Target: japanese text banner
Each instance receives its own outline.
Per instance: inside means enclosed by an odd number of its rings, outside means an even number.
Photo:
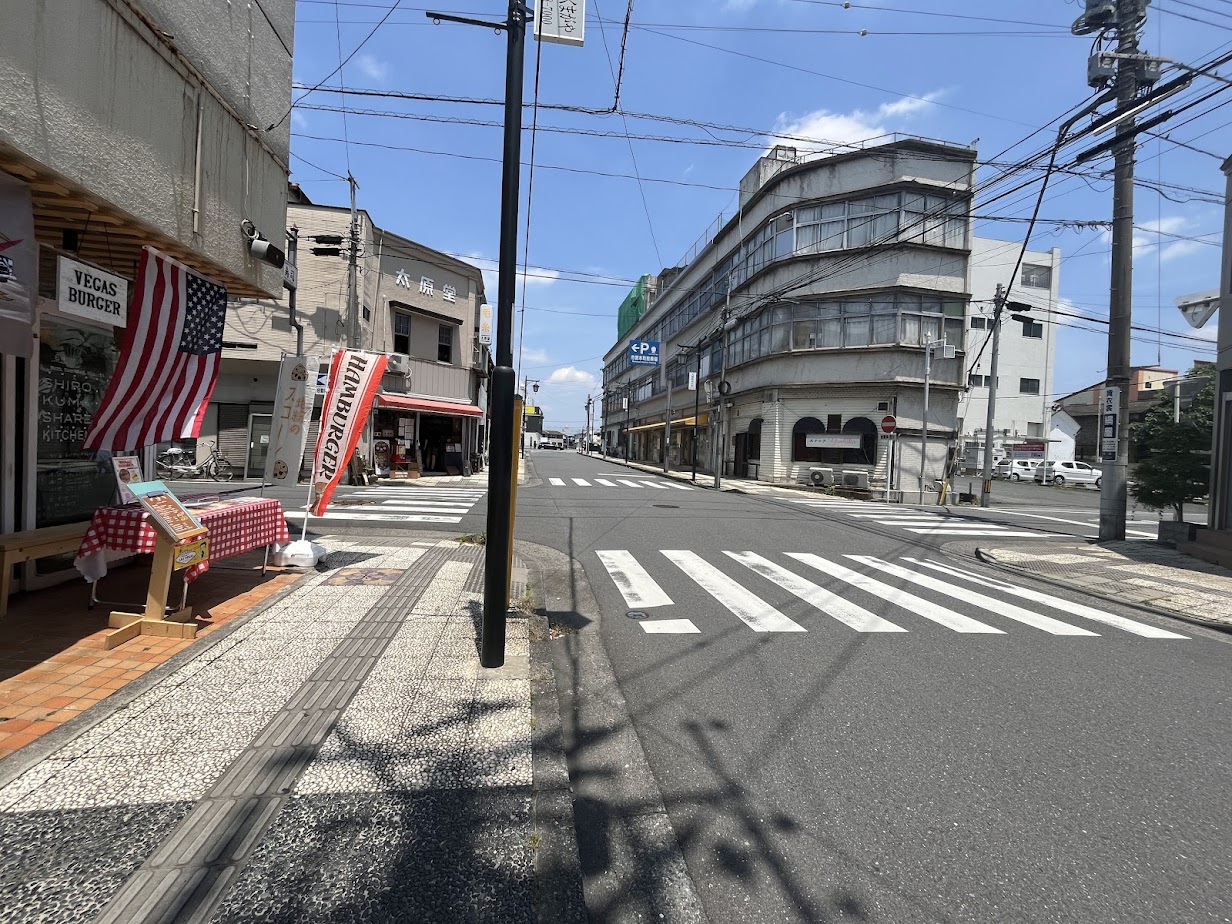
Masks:
[[[315,394],[315,388],[320,362],[318,357],[288,356],[281,361],[264,475],[265,483],[294,486],[297,482],[306,444]]]
[[[365,425],[389,358],[383,354],[344,350],[338,350],[333,356],[328,387],[321,416],[320,429],[314,460],[312,479],[313,486],[312,515],[323,516],[335,488],[345,470]]]

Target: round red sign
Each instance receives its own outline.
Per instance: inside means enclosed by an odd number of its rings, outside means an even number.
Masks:
[[[887,415],[881,420],[881,428],[883,432],[889,434],[894,432],[896,428],[896,421],[895,417]]]

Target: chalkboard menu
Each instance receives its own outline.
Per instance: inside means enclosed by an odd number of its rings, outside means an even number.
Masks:
[[[37,406],[36,522],[39,527],[89,519],[97,507],[111,503],[115,492],[115,478],[110,461],[111,453],[83,449],[85,434],[104,393],[119,354],[112,330],[44,318],[41,325]]]

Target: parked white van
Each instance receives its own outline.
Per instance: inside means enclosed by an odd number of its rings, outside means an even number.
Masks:
[[[1017,481],[1033,478],[1036,470],[1041,463],[1040,460],[1019,460],[1001,459],[993,468],[993,478],[1008,478],[1013,481]]]
[[[1037,467],[1034,474],[1034,479],[1037,483],[1061,486],[1068,484],[1093,484],[1096,488],[1100,488],[1102,484],[1102,471],[1082,462],[1072,461],[1050,461],[1043,465]]]

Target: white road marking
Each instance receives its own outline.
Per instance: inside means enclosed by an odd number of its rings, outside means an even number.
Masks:
[[[681,490],[689,491],[694,490],[693,486],[681,484],[671,481],[667,482],[669,487]]]
[[[1143,637],[1156,638],[1185,639],[1189,637],[1147,624],[1081,604],[1071,602],[1040,592],[984,576],[961,571],[935,562],[905,557],[904,560],[968,581],[995,589],[1078,616],[1106,624]]]
[[[831,576],[874,594],[886,601],[955,631],[963,633],[1005,634],[1003,631],[904,591],[811,553],[788,552],[788,556]]]
[[[632,554],[625,550],[597,550],[596,554],[630,608],[637,609],[671,605],[673,601],[654,580]]]
[[[385,501],[375,505],[358,505],[354,506],[342,504],[337,504],[337,506],[360,510],[405,511],[435,511],[443,513],[465,513],[470,510],[473,505],[418,503],[395,501]]]
[[[633,487],[637,488],[643,486],[638,483],[630,480],[624,479],[619,479],[620,483],[629,487]]]
[[[385,522],[422,522],[445,523],[460,523],[462,518],[419,514],[395,514],[369,513],[357,511],[349,512],[328,511],[321,516],[314,516],[310,519],[342,519]],[[287,511],[285,516],[289,519],[294,517],[303,518],[306,514],[302,511]]]
[[[1055,635],[1080,636],[1095,636],[1099,634],[964,588],[956,586],[870,556],[847,555],[848,558],[948,596],[973,604],[994,613]]]
[[[554,486],[565,486],[565,482],[562,478],[550,477],[549,479],[549,483]]]
[[[784,615],[691,551],[683,550],[661,550],[663,555],[675,564],[715,599],[756,632],[803,632],[807,630]]]
[[[906,630],[837,595],[750,551],[742,552],[726,551],[725,554],[830,616],[861,632],[905,632]]]
[[[608,487],[617,487],[616,483],[612,481],[602,478],[596,478],[596,483]]]
[[[1006,510],[998,509],[998,513],[1052,521],[1090,528],[1097,525],[1097,522],[1086,522],[1037,514],[1026,513],[1014,510]],[[1132,534],[1142,538],[1157,539],[1157,534],[1141,531],[1126,529],[1127,535]]]
[[[643,621],[639,624],[646,633],[655,634],[691,634],[700,633],[700,629],[690,620],[686,618],[672,619]]]
[[[650,481],[642,481],[641,484],[647,487],[658,489],[667,489],[666,485]]]
[[[975,528],[911,528],[907,530],[916,534],[936,535],[949,535],[1009,537],[1050,538],[1066,538],[1057,534],[1034,532],[1014,531],[1007,528],[994,529],[974,527]]]
[[[589,487],[590,483],[584,479],[576,477],[572,479],[575,484],[582,487]]]

